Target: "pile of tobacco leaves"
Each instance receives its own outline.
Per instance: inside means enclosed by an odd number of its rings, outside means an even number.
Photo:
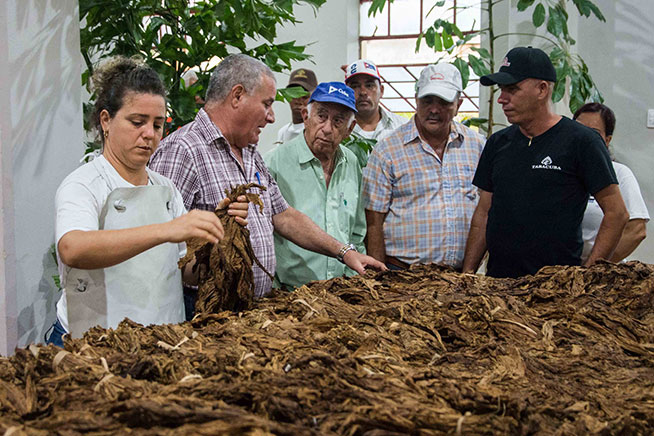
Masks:
[[[654,267],[639,263],[614,265],[605,263],[590,267],[547,267],[534,276],[512,280],[462,274],[436,266],[418,266],[408,270],[311,283],[292,293],[280,293],[256,302],[251,310],[239,313],[223,312],[198,316],[189,324],[144,327],[125,320],[116,330],[92,329],[82,339],[65,341],[65,349],[32,345],[0,360],[0,431],[7,435],[75,434],[240,435],[319,435],[560,434],[651,434],[654,427]]]

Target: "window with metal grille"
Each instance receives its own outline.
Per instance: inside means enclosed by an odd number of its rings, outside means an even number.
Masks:
[[[464,33],[480,29],[481,13],[480,0],[448,0],[440,7],[437,0],[395,0],[386,4],[382,12],[372,17],[367,16],[372,4],[372,0],[360,0],[359,38],[361,58],[370,60],[378,66],[384,88],[381,104],[388,110],[408,116],[415,112],[415,83],[421,71],[426,65],[440,61],[451,61],[458,55],[463,55],[473,47],[479,47],[480,43],[479,37],[474,38],[470,43],[457,48],[454,53],[436,52],[427,46],[423,40],[419,50],[415,50],[420,33],[427,29],[438,19],[455,23]],[[479,110],[479,78],[471,72],[469,82],[463,93],[464,100],[459,111],[459,118],[477,117]]]

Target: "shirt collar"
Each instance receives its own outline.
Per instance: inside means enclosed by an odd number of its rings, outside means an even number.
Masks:
[[[229,143],[222,133],[219,127],[211,120],[209,116],[203,108],[201,108],[195,118],[195,120],[198,124],[207,144],[221,145],[229,148]],[[253,151],[256,147],[256,144],[249,144],[245,149]]]
[[[195,118],[196,123],[197,123],[204,138],[208,144],[213,143],[218,140],[223,139],[225,143],[227,142],[217,125],[212,122],[205,110],[202,107],[198,112]]]
[[[464,129],[464,125],[460,123],[453,121],[451,130],[450,134],[450,138],[451,140],[455,139],[459,139],[458,144],[462,143],[464,139],[465,134]]]
[[[410,122],[401,127],[404,131],[403,144],[407,144],[416,140],[420,140],[420,137],[415,120],[415,115],[411,118]],[[452,121],[448,141],[448,145],[451,144],[454,146],[458,146],[462,143],[464,138],[463,127],[459,122]]]
[[[388,127],[391,122],[391,118],[387,110],[385,110],[381,105],[379,106],[381,119],[380,122],[384,127]]]

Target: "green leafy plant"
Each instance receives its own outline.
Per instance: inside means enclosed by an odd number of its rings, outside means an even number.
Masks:
[[[193,2],[186,0],[80,0],[81,48],[86,68],[82,75],[82,82],[90,92],[90,81],[95,65],[104,58],[117,55],[142,57],[161,77],[168,91],[169,113],[167,133],[193,120],[199,108],[207,87],[210,75],[218,60],[233,52],[241,52],[262,60],[275,72],[291,69],[291,62],[309,59],[304,47],[293,42],[274,43],[278,25],[297,22],[293,12],[296,5],[310,4],[316,11],[327,0],[200,0]],[[198,79],[193,83],[186,83],[182,75],[193,69]],[[93,102],[85,104],[85,113],[89,112]],[[280,93],[279,99],[288,99],[288,93]],[[97,148],[97,144],[90,144],[89,150]]]
[[[286,101],[288,102],[293,99],[305,96],[310,93],[300,86],[292,86],[290,87],[278,89],[276,97],[276,101]]]
[[[361,167],[365,167],[369,156],[378,140],[374,139],[365,138],[353,132],[344,140],[341,143],[342,146],[346,147],[354,153]]]
[[[554,102],[560,101],[568,90],[570,111],[574,112],[586,101],[604,101],[591,76],[583,58],[573,52],[571,48],[576,42],[570,34],[568,29],[569,9],[575,9],[580,17],[589,18],[593,16],[602,22],[606,21],[599,8],[590,0],[518,0],[516,7],[519,12],[531,13],[531,21],[534,27],[534,33],[496,33],[493,14],[498,4],[509,0],[480,0],[481,9],[487,13],[488,26],[479,30],[461,29],[454,23],[438,18],[434,20],[432,25],[425,29],[419,37],[416,44],[416,52],[423,42],[435,51],[457,56],[453,64],[460,70],[465,88],[469,80],[471,71],[479,77],[496,71],[495,59],[496,55],[495,44],[498,39],[514,35],[519,35],[542,39],[546,42],[548,52],[557,73],[557,80],[552,97]],[[496,88],[492,86],[488,103],[488,119],[474,118],[467,120],[468,125],[478,125],[490,135],[495,124],[493,120],[493,103]],[[373,15],[381,11],[389,0],[373,0],[368,15]],[[452,4],[451,8],[461,9],[465,7],[455,7],[452,0],[440,0],[433,3],[428,19],[435,7],[442,7],[448,4]],[[487,48],[472,47],[472,54],[468,44],[477,36],[487,43]],[[540,29],[544,30],[544,35],[535,32]]]

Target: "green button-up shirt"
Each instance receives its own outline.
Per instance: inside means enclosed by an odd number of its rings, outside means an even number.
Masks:
[[[365,252],[363,241],[366,231],[365,213],[360,197],[362,172],[355,155],[341,145],[336,153],[336,162],[328,187],[326,184],[321,164],[309,148],[302,133],[290,141],[279,146],[266,154],[264,159],[288,204],[310,217],[319,226],[336,239],[344,243],[352,242],[360,252]],[[276,282],[287,289],[300,286],[314,280],[323,280],[355,273],[336,259],[306,250],[281,237],[275,233],[274,238],[277,263]]]

